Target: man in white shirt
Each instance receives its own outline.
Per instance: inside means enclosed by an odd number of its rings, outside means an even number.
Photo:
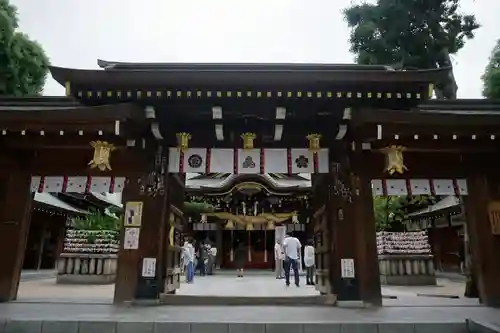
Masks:
[[[294,273],[295,286],[299,287],[300,286],[298,266],[298,262],[300,257],[301,248],[302,246],[300,242],[297,238],[292,236],[286,235],[283,244],[285,255],[285,263],[284,267],[285,273],[286,286],[290,286],[290,269],[293,269]]]
[[[275,265],[276,279],[280,279],[284,278],[284,269],[283,267],[285,256],[283,248],[279,239],[276,239],[276,242],[274,247]]]
[[[306,284],[309,285],[314,285],[314,278],[315,256],[315,251],[312,240],[308,240],[308,245],[305,246],[304,251],[304,264],[306,268]]]
[[[187,283],[192,283],[194,279],[194,261],[195,251],[193,246],[189,240],[187,240],[184,242],[182,254],[183,262],[185,266],[186,280]]]

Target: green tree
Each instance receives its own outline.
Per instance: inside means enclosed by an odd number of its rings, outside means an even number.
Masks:
[[[45,82],[48,72],[49,61],[42,48],[38,43],[30,39],[27,35],[17,31],[18,27],[18,21],[17,8],[10,4],[9,0],[0,0],[0,95],[18,96],[35,95],[42,93]]]
[[[437,201],[435,197],[431,196],[418,195],[416,196],[375,196],[373,206],[374,210],[376,227],[377,231],[382,231],[386,230],[395,231],[403,231],[404,227],[403,222],[408,214],[418,211],[428,206],[433,204]]]
[[[351,50],[356,56],[356,61],[361,64],[368,64],[391,65],[396,69],[424,69],[448,67],[452,67],[451,55],[455,54],[465,45],[466,40],[474,37],[474,32],[479,26],[474,16],[462,13],[459,9],[459,0],[377,0],[376,4],[355,4],[344,11],[346,21],[351,30],[350,40]],[[438,98],[455,99],[458,89],[452,70],[448,79],[435,86],[435,93]]]
[[[201,214],[208,213],[210,213],[214,211],[214,207],[212,205],[202,202],[184,202],[184,205],[183,210],[185,215],[189,217],[196,218],[200,218]]]
[[[500,40],[498,40],[492,52],[490,57],[489,62],[482,77],[483,83],[483,96],[490,99],[500,99]]]
[[[101,230],[118,231],[120,228],[120,219],[104,214],[101,212],[96,210],[89,213],[89,214],[82,217],[75,217],[72,221],[71,225],[74,229],[79,230]]]

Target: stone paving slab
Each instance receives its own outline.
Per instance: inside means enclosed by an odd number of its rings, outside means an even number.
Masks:
[[[230,274],[221,274],[216,276],[196,277],[194,284],[182,284],[176,295],[183,296],[192,296],[241,297],[266,297],[276,299],[290,297],[315,297],[319,294],[313,287],[304,285],[299,288],[293,286],[286,288],[283,280],[276,280],[272,274],[258,274],[246,276],[241,280]],[[18,300],[24,302],[84,303],[89,304],[112,304],[114,285],[91,286],[87,285],[57,285],[54,278],[40,280],[21,282],[18,295]],[[396,299],[383,299],[384,306],[451,306],[478,305],[478,299],[452,299],[444,297],[418,297],[417,293],[422,293],[439,296],[448,295],[462,295],[465,288],[464,284],[439,279],[439,286],[401,287],[382,287],[382,295],[395,296]],[[207,302],[203,305],[219,304],[222,302]],[[179,302],[167,302],[167,304],[179,304]],[[304,300],[302,304],[312,303]],[[253,303],[236,303],[241,305]],[[229,301],[226,305],[233,304]]]
[[[342,324],[328,323],[293,324],[278,323],[267,324],[223,323],[181,323],[147,322],[74,322],[67,321],[54,322],[13,321],[4,324],[2,333],[437,333],[467,333],[467,325],[463,323],[443,323],[407,324],[393,323],[372,324],[364,323],[346,323]]]
[[[0,305],[0,333],[168,333],[328,333],[467,333],[466,319],[470,318],[477,322],[494,323],[500,319],[500,310],[478,306],[474,307],[390,307],[359,309],[345,309],[330,307],[242,307],[168,307],[117,307],[109,305],[45,304],[8,303]]]
[[[476,320],[493,322],[500,321],[500,309],[496,309],[479,306],[459,307],[388,307],[357,309],[349,309],[333,307],[280,307],[260,306],[254,307],[238,306],[184,306],[180,307],[170,306],[144,307],[119,307],[110,305],[38,303],[2,303],[0,307],[0,320],[62,321],[64,320],[75,321],[159,322],[220,323],[342,323],[356,322],[361,323],[379,322],[420,323],[438,322],[463,323],[468,318]]]
[[[468,330],[469,333],[500,333],[500,326],[493,324],[485,322],[476,321],[471,319],[467,319],[466,323]]]

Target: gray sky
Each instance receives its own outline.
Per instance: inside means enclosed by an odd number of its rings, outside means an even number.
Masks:
[[[349,32],[340,12],[350,4],[351,0],[254,0],[250,1],[220,0],[140,0],[11,0],[19,9],[21,29],[43,45],[53,65],[67,67],[92,69],[97,67],[95,59],[138,62],[298,62],[351,63],[354,57],[349,52],[348,38]],[[475,14],[482,25],[475,38],[454,58],[460,98],[481,98],[481,83],[480,78],[496,39],[500,37],[500,0],[462,0],[462,10]],[[50,78],[45,89],[45,95],[62,95],[65,90]]]

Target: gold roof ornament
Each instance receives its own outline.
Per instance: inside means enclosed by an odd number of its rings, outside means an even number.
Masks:
[[[182,132],[176,134],[177,139],[178,143],[178,149],[183,152],[187,151],[187,150],[189,147],[189,141],[192,137],[190,133]]]
[[[406,147],[393,145],[382,149],[382,151],[386,156],[386,165],[385,170],[389,172],[390,176],[396,173],[402,174],[409,169],[404,165],[404,159],[403,152]]]
[[[231,220],[227,220],[227,222],[225,226],[225,229],[231,230],[234,229],[234,222]]]
[[[321,134],[315,133],[314,133],[307,135],[307,137],[306,137],[309,142],[309,147],[308,147],[310,151],[317,152],[321,149],[320,144]]]
[[[252,223],[250,223],[246,225],[246,231],[253,231],[254,229],[254,227]]]
[[[96,168],[101,171],[112,170],[110,164],[110,160],[111,152],[115,150],[116,148],[114,145],[105,141],[93,141],[89,143],[94,149],[94,154],[92,160],[88,164],[92,169]]]
[[[256,138],[257,137],[255,133],[248,132],[241,134],[240,138],[241,137],[243,140],[243,149],[254,149],[254,141]]]

